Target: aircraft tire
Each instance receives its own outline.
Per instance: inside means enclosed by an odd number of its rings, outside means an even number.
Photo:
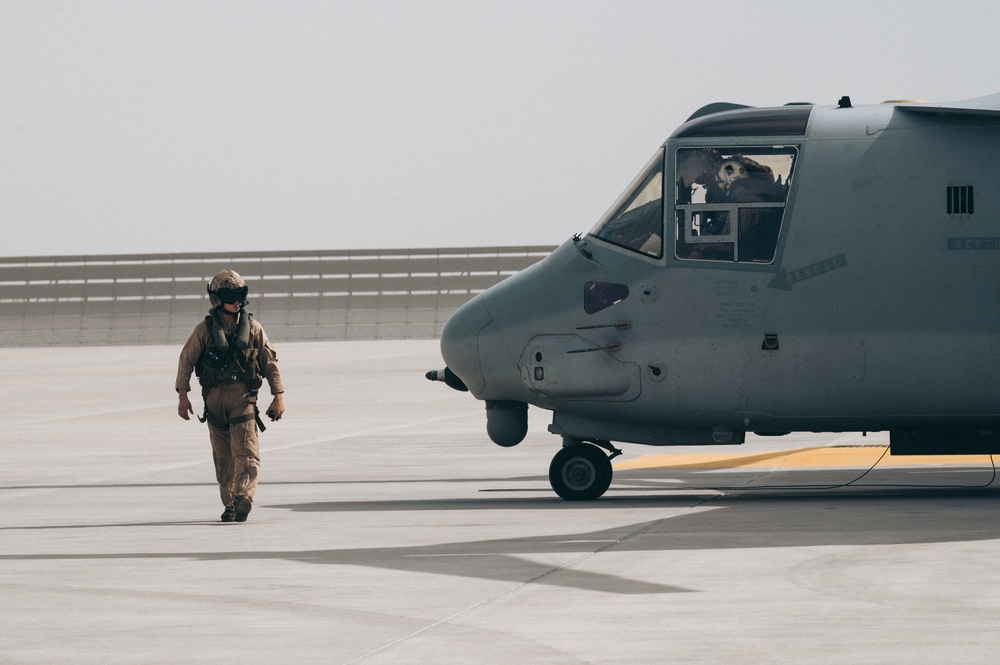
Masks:
[[[554,491],[563,499],[574,501],[594,500],[603,495],[609,487],[613,476],[613,470],[609,457],[595,446],[586,443],[578,442],[562,448],[554,457],[550,465],[549,474],[550,483]]]

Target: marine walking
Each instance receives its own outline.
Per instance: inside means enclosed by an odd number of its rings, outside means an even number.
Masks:
[[[260,463],[258,429],[265,430],[257,405],[258,391],[266,380],[273,398],[265,414],[274,422],[284,415],[283,388],[275,351],[261,325],[247,309],[248,285],[236,271],[225,269],[214,275],[207,288],[212,307],[205,319],[197,325],[181,351],[175,385],[178,396],[178,415],[187,421],[194,412],[189,396],[192,370],[197,375],[202,391],[205,412],[197,419],[208,424],[215,468],[224,510],[221,516],[223,522],[244,522],[251,510],[257,485]]]

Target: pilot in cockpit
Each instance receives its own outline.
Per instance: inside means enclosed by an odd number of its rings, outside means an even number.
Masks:
[[[677,167],[678,204],[710,203],[779,202],[785,199],[785,189],[780,177],[775,179],[772,169],[740,153],[725,157],[717,150],[709,148],[689,150]],[[700,202],[693,199],[700,198],[699,191],[704,198]]]
[[[677,168],[677,205],[768,203],[784,202],[788,188],[780,176],[775,178],[772,169],[741,153],[725,155],[712,148],[681,150]],[[721,236],[731,236],[730,225],[738,223],[739,261],[771,261],[782,214],[777,210],[741,207],[732,220],[729,211],[710,209],[688,215],[698,214],[698,228],[679,229],[678,257],[708,260],[734,260],[733,238],[723,240]],[[684,240],[686,232],[694,236],[720,236],[720,243],[690,245]]]

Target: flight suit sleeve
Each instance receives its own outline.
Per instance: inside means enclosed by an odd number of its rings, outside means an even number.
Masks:
[[[260,374],[268,383],[272,395],[276,395],[284,392],[284,388],[282,382],[278,365],[277,355],[275,350],[271,344],[262,326],[254,320],[254,327],[259,329],[259,335],[255,335],[257,343],[258,355],[258,365]]]
[[[196,363],[206,345],[208,335],[206,326],[202,323],[196,327],[182,349],[180,354],[175,382],[175,391],[179,392],[182,390],[191,392],[190,379]]]

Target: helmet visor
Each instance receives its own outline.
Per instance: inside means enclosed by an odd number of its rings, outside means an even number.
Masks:
[[[242,303],[246,298],[248,291],[248,287],[243,287],[238,289],[226,288],[221,288],[216,291],[217,296],[222,303],[225,304]]]

